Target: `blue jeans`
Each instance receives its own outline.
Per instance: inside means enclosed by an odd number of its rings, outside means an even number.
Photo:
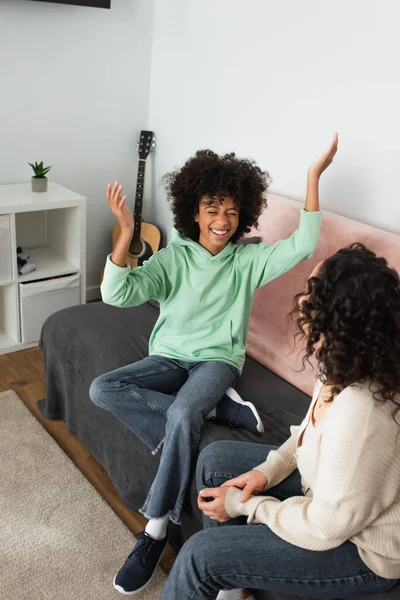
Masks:
[[[162,453],[159,468],[144,505],[140,511],[148,518],[158,518],[169,514],[172,521],[179,525],[183,505],[190,479],[193,455],[199,444],[205,416],[215,407],[228,388],[234,385],[239,375],[238,369],[222,361],[188,362],[157,356],[149,356],[142,360],[97,377],[92,383],[89,391],[90,397],[95,404],[111,413],[133,432],[155,453],[162,447]]]
[[[284,541],[263,524],[247,525],[244,519],[237,519],[221,524],[204,517],[205,529],[191,537],[184,545],[178,556],[159,600],[208,600],[215,599],[220,589],[239,588],[262,589],[278,593],[319,598],[345,598],[383,592],[395,585],[397,580],[390,580],[377,576],[363,563],[354,544],[349,541],[336,548],[321,552],[306,550]],[[265,460],[266,456],[273,446],[240,442],[223,441],[212,443],[204,449],[200,455],[197,468],[197,482],[199,490],[208,487],[217,487],[226,481],[248,471]],[[295,495],[302,495],[299,472],[295,472],[275,487],[268,490],[267,494],[282,500]]]

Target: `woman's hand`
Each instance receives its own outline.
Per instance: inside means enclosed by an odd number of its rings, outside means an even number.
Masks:
[[[256,469],[252,470],[226,482],[221,487],[235,487],[243,490],[240,499],[241,502],[245,502],[249,499],[251,495],[258,495],[264,490],[268,482],[268,478],[263,472]]]
[[[213,520],[221,522],[225,522],[231,519],[225,508],[225,500],[228,489],[227,487],[221,487],[217,488],[207,488],[200,491],[198,498],[198,507],[206,516]],[[214,498],[211,500],[206,500],[206,499]]]
[[[338,133],[334,133],[334,138],[328,150],[314,163],[313,163],[309,169],[309,175],[313,175],[319,178],[332,162],[337,151],[338,145]]]
[[[111,209],[117,220],[122,230],[120,231],[132,233],[134,229],[134,218],[132,213],[126,205],[126,194],[121,199],[121,194],[124,187],[116,182],[114,185],[108,184],[106,193],[106,197]]]

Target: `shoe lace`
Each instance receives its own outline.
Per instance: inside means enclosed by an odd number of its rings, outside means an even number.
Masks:
[[[137,543],[135,547],[130,556],[134,554],[140,557],[144,565],[146,564],[147,558],[151,552],[155,542],[156,541],[144,532],[140,532],[137,537]]]

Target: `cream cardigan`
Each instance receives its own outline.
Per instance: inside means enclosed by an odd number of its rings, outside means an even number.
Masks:
[[[267,460],[256,468],[264,472],[268,479],[267,490],[280,482],[296,469],[307,474],[307,488],[303,479],[303,496],[292,497],[282,502],[267,496],[252,496],[245,504],[239,501],[241,490],[230,488],[226,497],[226,509],[231,518],[243,515],[248,516],[248,523],[264,523],[281,538],[292,544],[309,550],[322,551],[337,547],[349,539],[355,544],[364,563],[375,573],[386,578],[400,578],[400,428],[392,418],[393,402],[380,403],[374,400],[368,385],[348,387],[337,396],[317,427],[318,433],[310,443],[298,448],[299,437],[307,425],[322,384],[317,380],[312,401],[306,416],[300,426],[291,428],[291,436],[281,447],[269,453]]]

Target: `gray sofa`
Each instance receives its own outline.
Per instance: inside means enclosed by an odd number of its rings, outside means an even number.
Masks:
[[[38,403],[42,414],[49,419],[65,420],[69,431],[77,436],[91,454],[106,470],[120,496],[131,509],[137,510],[142,506],[159,464],[159,456],[153,456],[147,447],[117,419],[91,402],[88,393],[91,381],[100,374],[141,359],[147,355],[149,335],[158,316],[158,308],[148,303],[135,308],[119,309],[99,302],[70,308],[55,313],[44,324],[40,342],[44,355],[47,396]],[[236,387],[244,399],[251,399],[258,408],[265,426],[265,433],[259,436],[242,429],[233,429],[211,423],[205,423],[200,450],[213,441],[225,439],[280,444],[288,437],[290,425],[300,423],[310,401],[309,397],[247,356],[243,373]],[[201,517],[196,503],[197,491],[193,480],[183,514],[182,528],[171,525],[169,533],[172,547],[178,551],[186,539],[201,528]],[[256,596],[261,600],[289,600],[289,596],[261,592]],[[393,600],[400,600],[400,586],[373,598],[393,596]]]

